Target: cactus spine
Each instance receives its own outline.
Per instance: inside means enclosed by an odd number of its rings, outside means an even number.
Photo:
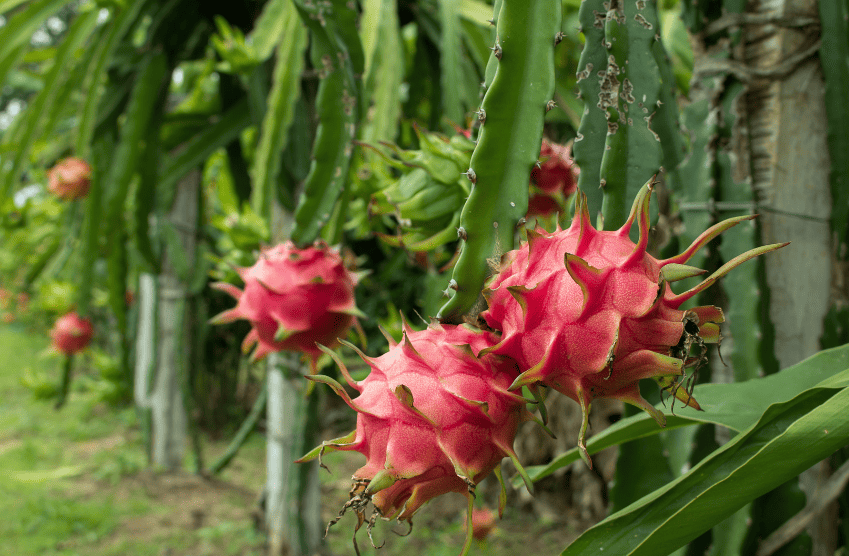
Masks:
[[[501,255],[513,248],[515,226],[527,211],[528,183],[531,169],[537,160],[541,144],[543,121],[547,104],[554,94],[554,58],[555,36],[560,29],[561,7],[557,0],[538,0],[530,3],[520,0],[503,0],[496,14],[496,40],[487,70],[488,76],[495,67],[479,112],[485,114],[467,175],[473,188],[461,214],[460,226],[464,231],[465,239],[461,238],[461,253],[454,271],[451,289],[456,288],[452,297],[440,310],[438,317],[444,321],[456,321],[476,303],[485,280],[492,270],[488,260],[497,266]]]

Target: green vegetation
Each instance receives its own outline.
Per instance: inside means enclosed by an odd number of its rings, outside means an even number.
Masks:
[[[11,555],[66,555],[107,556],[111,555],[158,556],[168,547],[180,554],[191,548],[191,554],[232,555],[259,554],[265,538],[255,531],[249,516],[261,471],[263,445],[258,437],[243,449],[242,460],[225,473],[226,480],[241,484],[253,479],[253,484],[234,485],[229,482],[209,482],[194,476],[183,475],[161,476],[148,471],[134,409],[114,409],[99,401],[97,392],[87,386],[94,381],[83,372],[67,405],[57,413],[51,401],[36,400],[31,392],[20,380],[26,371],[58,379],[59,361],[46,354],[48,340],[31,334],[19,326],[0,326],[0,461],[0,553]],[[246,471],[245,460],[256,467]],[[213,445],[210,449],[220,451],[224,446]]]

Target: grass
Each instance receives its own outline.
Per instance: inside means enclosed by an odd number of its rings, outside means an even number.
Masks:
[[[0,554],[12,556],[164,556],[252,556],[266,553],[264,535],[256,530],[252,513],[265,476],[265,449],[263,436],[254,434],[219,479],[209,481],[188,473],[166,475],[149,470],[134,409],[114,409],[98,400],[97,388],[85,388],[93,379],[78,379],[65,407],[56,412],[50,400],[38,400],[22,381],[25,376],[58,381],[60,361],[42,356],[48,340],[16,326],[0,324],[0,454]],[[455,494],[434,499],[416,515],[415,526],[408,538],[398,538],[393,532],[406,533],[406,526],[379,521],[374,532],[375,542],[387,544],[381,552],[372,548],[364,530],[357,535],[362,555],[457,555],[464,541],[465,498]],[[473,547],[472,555],[558,554],[577,533],[562,522],[544,522],[517,509],[517,494],[508,488],[509,501],[505,516],[490,538]],[[322,472],[322,518],[329,522],[347,500],[351,474],[363,463],[357,453],[337,453],[325,458],[333,473]],[[351,538],[357,517],[347,514],[331,531],[319,553],[323,556],[354,554]],[[222,453],[229,438],[216,442],[205,439],[204,452],[208,463]],[[491,488],[479,488],[478,503],[488,499],[492,508],[497,492]],[[328,431],[325,437],[338,436],[346,431]]]
[[[58,379],[59,360],[43,356],[48,341],[19,327],[1,325],[0,334],[0,442],[0,554],[55,556],[168,555],[219,556],[262,554],[263,538],[255,531],[249,515],[254,493],[219,482],[209,482],[190,476],[163,477],[148,469],[133,409],[113,409],[98,401],[96,394],[75,388],[66,406],[57,412],[50,400],[37,400],[21,380],[26,375]],[[255,456],[263,450],[258,438],[245,451]],[[234,465],[231,475],[239,475],[240,465]],[[246,476],[253,474],[242,466],[241,472]]]

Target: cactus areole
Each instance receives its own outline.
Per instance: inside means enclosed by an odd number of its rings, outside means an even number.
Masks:
[[[86,196],[90,187],[90,178],[92,170],[87,162],[79,158],[71,157],[60,161],[47,172],[48,178],[48,190],[63,200],[75,200]]]
[[[579,443],[584,460],[591,465],[584,443],[591,401],[597,398],[617,398],[646,410],[662,427],[665,423],[664,415],[645,400],[639,392],[638,380],[652,378],[684,404],[699,409],[687,388],[680,387],[685,376],[685,368],[697,365],[703,359],[704,343],[718,343],[723,313],[718,307],[704,306],[682,311],[681,305],[739,264],[758,255],[784,246],[779,244],[757,248],[732,259],[703,282],[686,292],[674,294],[669,283],[706,272],[684,264],[707,242],[729,228],[754,216],[731,218],[705,231],[680,255],[659,261],[647,253],[651,181],[640,190],[626,223],[617,231],[598,231],[592,226],[583,194],[577,196],[575,216],[569,228],[549,233],[541,229],[528,231],[528,242],[504,256],[501,272],[494,277],[484,292],[489,308],[481,314],[491,328],[501,332],[500,342],[479,352],[506,355],[517,361],[522,372],[510,389],[543,384],[564,394],[581,404],[583,420]],[[636,245],[628,236],[635,220],[640,228]]]
[[[67,356],[69,356],[81,351],[87,347],[93,336],[93,328],[91,322],[87,319],[80,316],[76,312],[71,312],[64,315],[57,319],[53,327],[50,332],[51,340],[51,347],[55,350]]]
[[[358,514],[358,526],[367,521],[369,534],[378,517],[410,522],[421,505],[437,496],[451,492],[466,493],[470,502],[468,520],[475,486],[508,456],[518,464],[512,446],[519,422],[529,417],[522,397],[507,390],[519,373],[513,360],[492,354],[479,357],[473,355],[497,339],[493,334],[459,325],[434,325],[419,333],[406,328],[401,344],[393,342],[389,352],[375,359],[361,355],[371,368],[371,373],[361,382],[354,382],[341,362],[333,353],[349,385],[360,394],[352,400],[338,382],[328,377],[316,376],[310,378],[330,385],[357,413],[357,428],[347,436],[323,443],[299,461],[307,461],[336,450],[357,451],[366,456],[367,462],[354,473],[351,497],[333,524],[350,508]],[[373,509],[368,520],[364,512],[371,501]],[[467,542],[472,538],[470,526]]]
[[[248,268],[236,269],[245,284],[243,291],[228,283],[217,283],[212,286],[233,296],[238,302],[235,308],[226,311],[211,319],[215,323],[225,323],[244,318],[254,326],[243,341],[242,348],[246,353],[253,349],[252,360],[259,360],[269,353],[286,350],[304,353],[309,359],[313,367],[320,353],[315,342],[334,346],[338,337],[346,335],[355,317],[361,314],[355,305],[354,290],[358,276],[346,268],[338,251],[322,243],[302,249],[298,248],[290,241],[262,251],[257,263]]]

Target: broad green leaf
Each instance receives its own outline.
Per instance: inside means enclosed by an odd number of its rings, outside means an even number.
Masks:
[[[753,499],[777,487],[843,446],[849,441],[849,421],[845,417],[845,409],[849,401],[849,390],[817,387],[805,391],[788,401],[771,405],[759,421],[709,456],[687,474],[606,519],[584,533],[563,552],[564,556],[606,553],[619,555],[650,556],[670,553],[712,527]]]
[[[707,556],[742,556],[740,548],[749,528],[747,521],[751,519],[751,504],[748,504],[724,520],[714,527],[712,532],[711,547]]]
[[[830,388],[842,388],[849,384],[849,345],[823,351],[778,373],[746,382],[729,384],[704,384],[696,387],[694,394],[704,411],[699,412],[689,408],[675,408],[675,415],[667,415],[667,426],[662,429],[645,413],[621,420],[588,440],[587,449],[590,454],[632,440],[699,423],[711,423],[727,427],[735,431],[742,431],[757,421],[770,404],[788,400],[801,391],[815,387]],[[560,455],[547,465],[530,467],[526,469],[532,480],[537,481],[579,459],[579,451],[575,448]],[[515,487],[521,484],[521,478],[515,476],[512,480]]]

